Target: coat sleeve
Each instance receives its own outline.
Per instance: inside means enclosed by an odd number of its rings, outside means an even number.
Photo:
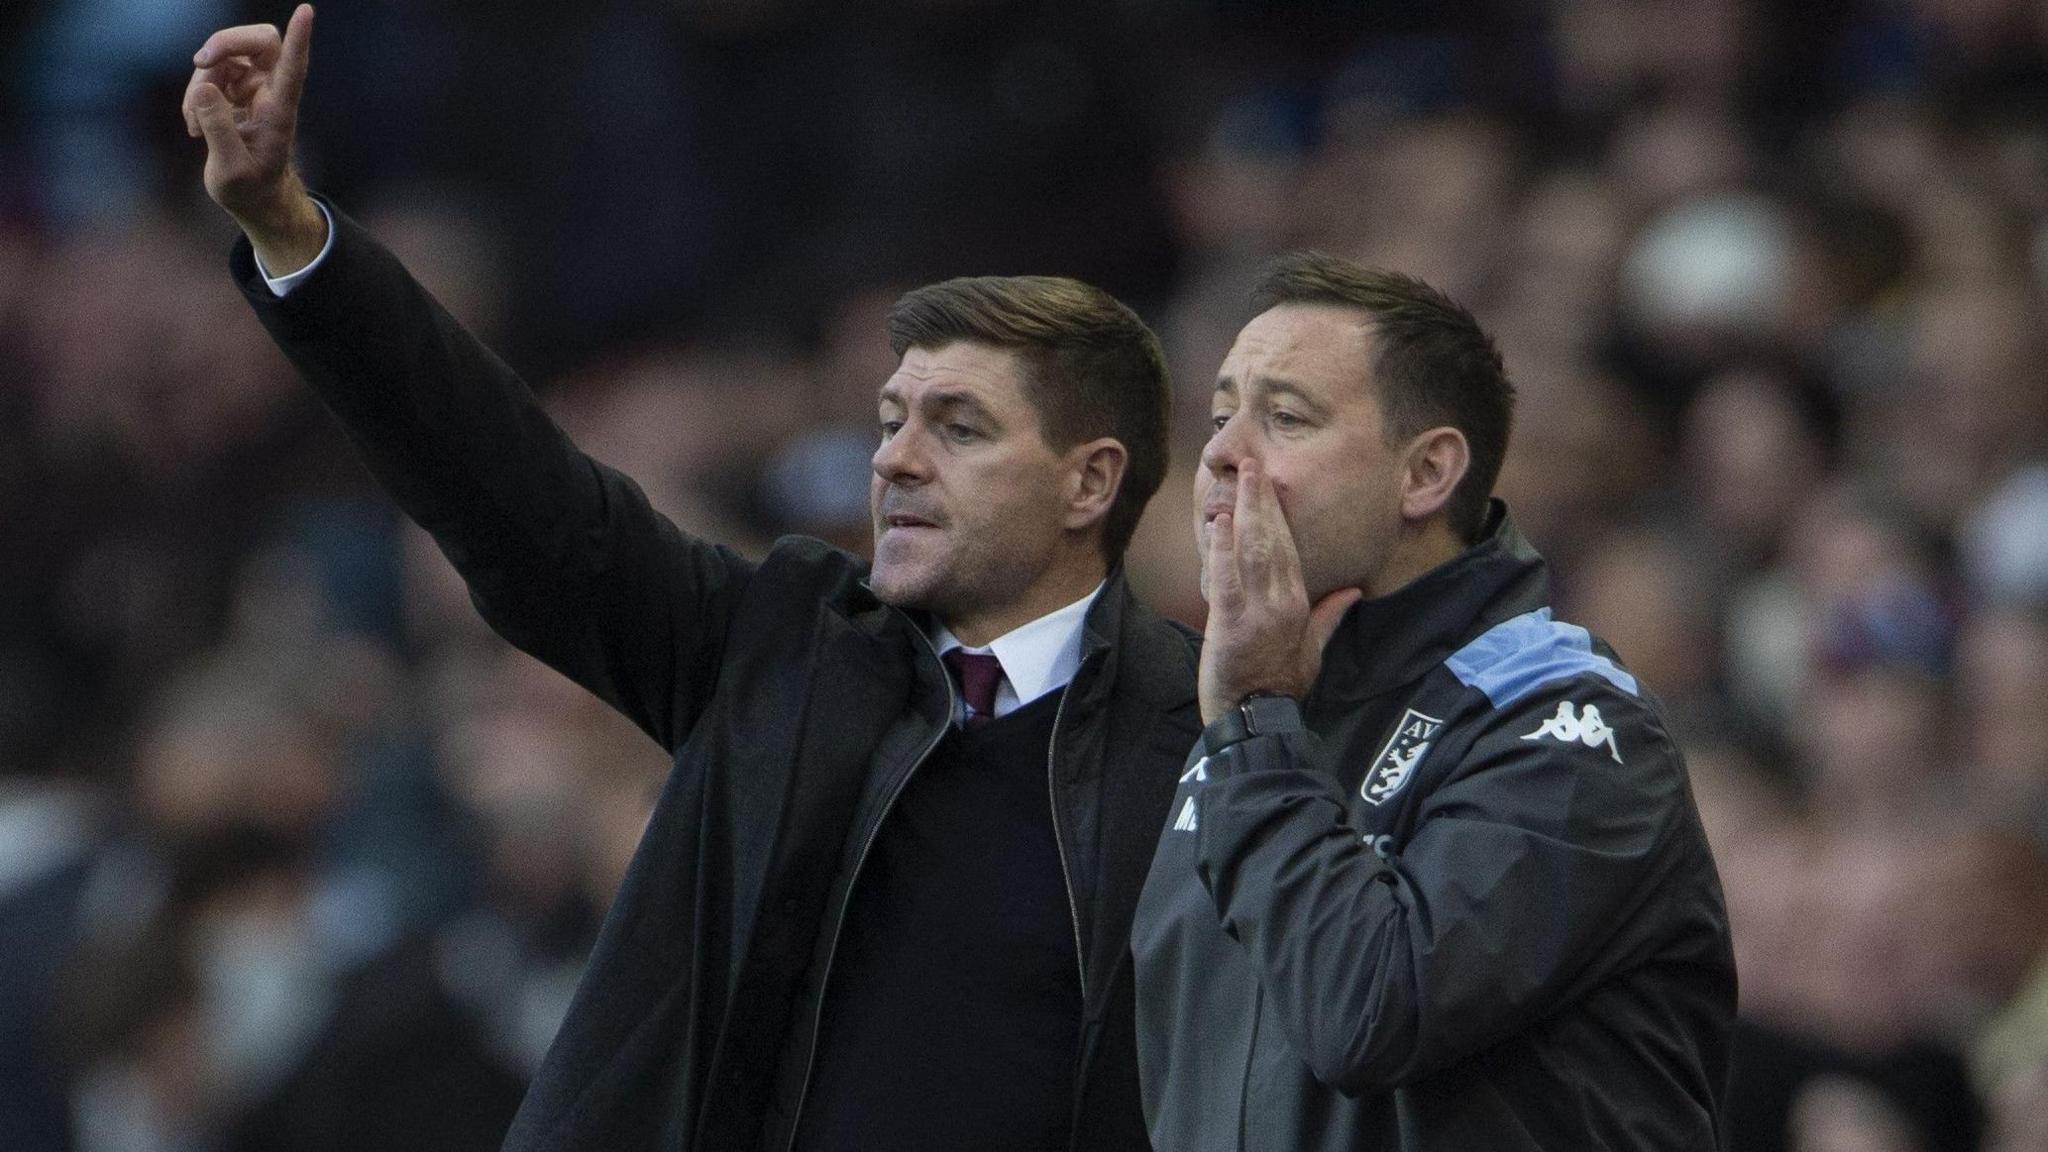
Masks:
[[[280,348],[341,422],[370,470],[405,513],[427,530],[461,574],[479,611],[500,634],[606,700],[671,751],[687,736],[715,678],[736,602],[752,570],[738,554],[690,538],[654,509],[633,481],[580,452],[553,423],[522,380],[460,325],[363,228],[336,210],[334,245],[318,269],[281,300],[258,274],[248,240],[238,240],[229,263],[243,294]]]
[[[1324,766],[1322,747],[1310,733],[1254,738],[1225,753],[1236,761],[1202,793],[1198,870],[1225,932],[1246,951],[1260,977],[1265,1003],[1319,1081],[1351,1095],[1386,1089],[1447,1066],[1519,1031],[1635,961],[1655,942],[1639,922],[1639,910],[1672,866],[1690,802],[1678,756],[1651,710],[1640,700],[1589,678],[1488,715],[1471,750],[1423,804],[1412,838],[1387,860],[1378,857],[1349,819],[1344,790]],[[1530,737],[1568,701],[1595,704],[1615,735],[1616,762],[1607,746]]]

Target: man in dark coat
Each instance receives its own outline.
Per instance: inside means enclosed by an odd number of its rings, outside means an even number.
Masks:
[[[460,328],[360,227],[307,194],[288,161],[313,15],[302,5],[287,26],[225,29],[201,48],[185,105],[189,130],[207,139],[206,188],[245,231],[231,264],[245,294],[275,340],[343,422],[375,475],[453,560],[484,617],[502,634],[616,706],[674,754],[675,765],[565,1023],[507,1138],[508,1149],[1141,1149],[1128,940],[1132,912],[1195,720],[1193,635],[1150,614],[1127,591],[1117,561],[1165,467],[1166,389],[1158,343],[1130,311],[1085,284],[1045,278],[955,280],[906,295],[889,322],[899,368],[883,387],[871,494],[876,542],[872,568],[815,540],[784,539],[759,563],[683,535],[626,479],[571,446],[516,376]]]
[[[1508,441],[1512,395],[1497,350],[1467,312],[1418,281],[1307,254],[1278,263],[1253,297],[1259,313],[1241,332],[1219,375],[1195,500],[1210,616],[1199,678],[1204,737],[1191,756],[1144,891],[1136,926],[1143,1095],[1155,1146],[1183,1152],[1218,1150],[1717,1149],[1736,992],[1725,908],[1680,758],[1653,700],[1603,643],[1551,616],[1544,564],[1489,495]]]

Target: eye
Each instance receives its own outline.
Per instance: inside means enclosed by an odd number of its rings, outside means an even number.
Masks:
[[[1212,414],[1211,421],[1213,429],[1220,431],[1227,424],[1233,413],[1229,412],[1216,412]]]
[[[884,419],[879,422],[880,438],[885,442],[903,427],[903,420]]]
[[[944,430],[948,438],[956,442],[965,443],[980,439],[981,433],[977,428],[964,424],[955,422],[944,425]]]
[[[1307,426],[1307,421],[1298,415],[1283,409],[1276,409],[1268,417],[1275,427],[1285,430],[1289,430],[1301,428]]]

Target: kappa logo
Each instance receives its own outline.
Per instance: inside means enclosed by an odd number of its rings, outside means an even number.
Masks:
[[[1382,804],[1405,785],[1421,762],[1443,725],[1442,721],[1409,709],[1361,784],[1359,792],[1361,798],[1376,806]]]
[[[1578,742],[1588,748],[1606,747],[1615,762],[1622,763],[1614,730],[1605,723],[1596,705],[1589,704],[1580,709],[1568,700],[1559,703],[1556,713],[1542,722],[1538,729],[1520,738],[1526,742],[1549,737],[1564,743]]]

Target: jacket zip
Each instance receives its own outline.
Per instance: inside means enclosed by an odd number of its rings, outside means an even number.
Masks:
[[[817,996],[818,1000],[804,1073],[791,1119],[787,1148],[793,1152],[800,1130],[801,1116],[813,1073],[826,996],[838,946],[860,873],[881,827],[911,778],[950,730],[959,705],[950,675],[941,665],[941,678],[946,685],[948,700],[945,722],[897,782],[887,798],[878,817],[868,832],[859,852],[840,907]],[[925,633],[912,620],[910,630],[918,636],[936,663],[939,657]]]
[[[1077,666],[1075,676],[1062,688],[1056,711],[1047,754],[1048,797],[1057,854],[1061,866],[1063,885],[1068,901],[1073,932],[1078,977],[1080,981],[1085,1016],[1086,979],[1085,963],[1077,901],[1074,895],[1061,826],[1055,767],[1057,745],[1065,704],[1080,670]]]

